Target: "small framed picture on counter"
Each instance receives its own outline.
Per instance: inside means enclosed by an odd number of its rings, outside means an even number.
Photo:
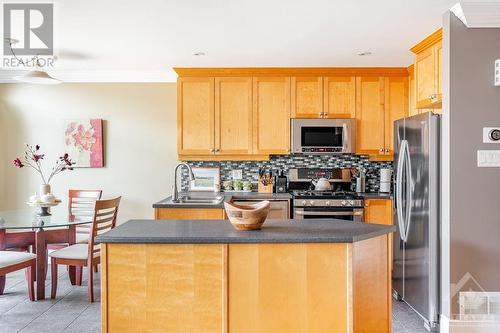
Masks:
[[[220,168],[216,167],[193,167],[192,170],[195,177],[194,181],[190,181],[190,186],[189,191],[214,191],[215,188],[220,189]]]

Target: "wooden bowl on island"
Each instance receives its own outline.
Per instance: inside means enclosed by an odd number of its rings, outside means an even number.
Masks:
[[[225,202],[224,204],[226,213],[231,223],[235,229],[240,230],[248,231],[249,230],[259,230],[262,226],[266,219],[269,212],[270,205],[270,201],[264,201],[253,204],[243,205],[239,205],[232,203]]]

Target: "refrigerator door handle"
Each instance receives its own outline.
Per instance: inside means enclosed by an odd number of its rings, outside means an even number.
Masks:
[[[411,162],[411,158],[408,144],[406,144],[405,149],[406,162],[405,165],[407,167],[406,176],[407,174],[406,197],[407,204],[406,207],[406,216],[405,220],[406,224],[404,240],[406,243],[408,238],[411,222],[411,208],[413,197],[412,179]]]
[[[406,140],[402,140],[401,143],[398,159],[398,163],[396,177],[396,202],[397,220],[400,232],[400,238],[404,241],[405,234],[405,230],[404,217],[402,209],[402,183],[403,185],[402,177],[404,165],[405,157],[405,150]]]

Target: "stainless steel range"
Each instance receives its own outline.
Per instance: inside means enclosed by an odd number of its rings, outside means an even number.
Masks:
[[[349,174],[341,169],[314,169],[306,168],[304,169],[293,169],[289,171],[289,185],[293,198],[293,217],[296,219],[322,219],[329,218],[340,219],[348,221],[360,222],[364,222],[364,198],[350,191],[351,184],[350,173]],[[315,191],[313,181],[318,178],[324,178],[325,176],[332,185],[332,190],[328,191]]]

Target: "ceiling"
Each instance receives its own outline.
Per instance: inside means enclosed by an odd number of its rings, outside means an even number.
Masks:
[[[75,0],[71,1],[55,0],[55,43],[58,60],[49,72],[65,81],[82,82],[149,82],[175,81],[176,76],[171,67],[240,67],[263,66],[317,67],[328,66],[407,66],[413,61],[409,48],[442,26],[442,16],[457,0],[283,0],[143,0]],[[13,73],[3,70],[0,80],[8,81]],[[356,55],[365,51],[373,52],[368,56]],[[205,56],[193,56],[194,52],[205,52]]]

